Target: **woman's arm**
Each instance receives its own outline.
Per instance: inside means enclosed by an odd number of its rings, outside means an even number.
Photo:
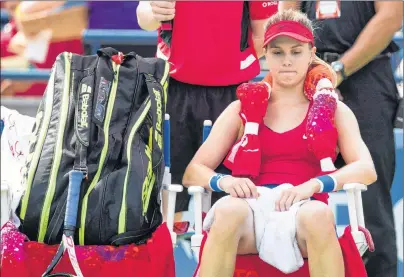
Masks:
[[[219,117],[215,123],[206,141],[201,146],[188,166],[183,177],[183,183],[185,187],[194,186],[201,186],[210,189],[208,184],[211,177],[215,174],[214,170],[223,160],[237,139],[240,128],[242,124],[238,114],[240,110],[240,101],[235,101],[228,106]]]
[[[357,120],[352,111],[343,102],[338,102],[338,106],[336,111],[335,120],[336,127],[338,131],[338,145],[341,154],[346,164],[345,166],[330,175],[336,179],[338,184],[338,190],[343,188],[343,185],[347,183],[361,183],[367,185],[371,184],[377,180],[377,176],[371,155],[361,136]]]

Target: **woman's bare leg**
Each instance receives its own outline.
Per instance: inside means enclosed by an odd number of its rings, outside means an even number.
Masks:
[[[297,214],[297,237],[299,246],[304,257],[308,257],[309,261],[309,265],[310,277],[345,277],[343,258],[339,242],[338,241],[334,225],[334,217],[330,208],[324,203],[317,201],[311,201],[302,205]]]
[[[246,201],[236,198],[229,198],[216,208],[215,213],[215,220],[210,230],[209,235],[204,248],[201,260],[200,277],[232,277],[234,273],[236,256],[237,254],[250,254],[257,253],[255,242],[255,238],[253,222],[253,215],[251,210]]]

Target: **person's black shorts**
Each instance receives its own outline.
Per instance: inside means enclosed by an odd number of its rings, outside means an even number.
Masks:
[[[236,99],[236,91],[237,85],[223,87],[191,85],[177,81],[171,77],[169,84],[168,95],[167,112],[170,116],[171,130],[171,162],[172,184],[182,184],[182,177],[187,166],[202,143],[202,133],[204,120],[210,120],[214,122],[226,107]],[[181,193],[177,193],[176,208],[176,212],[187,211],[190,199],[186,189]]]

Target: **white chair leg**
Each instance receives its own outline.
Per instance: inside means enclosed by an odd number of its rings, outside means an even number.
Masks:
[[[191,241],[191,248],[198,262],[199,262],[199,256],[200,248],[202,241],[203,237],[202,228],[202,200],[205,189],[202,187],[193,186],[188,188],[188,193],[193,195],[194,199],[194,212],[195,228],[195,232],[193,236],[192,234]]]
[[[170,168],[166,167],[162,182],[163,186],[161,193],[162,202],[161,209],[163,216],[163,220],[167,222],[167,226],[169,230],[171,236],[172,242],[175,247],[177,235],[173,229],[174,223],[175,209],[176,199],[176,195],[178,192],[182,192],[184,186],[180,185],[175,185],[171,184],[171,177]]]
[[[170,169],[169,167],[165,167],[165,171],[163,177],[161,195],[162,203],[161,208],[161,212],[163,216],[163,221],[167,223],[168,205],[169,200],[168,195],[169,197],[168,191],[169,193],[168,188],[171,184],[171,176]]]
[[[183,189],[182,185],[166,185],[163,187],[167,192],[168,190],[168,197],[167,218],[167,226],[170,232],[171,238],[174,246],[175,244],[176,246],[176,241],[177,235],[174,231],[173,229],[174,223],[175,207],[176,197],[176,193],[181,192]]]
[[[352,232],[357,232],[358,230],[358,223],[356,209],[355,201],[355,197],[353,189],[346,191],[348,200],[348,206],[349,218]]]
[[[362,192],[363,191],[358,190],[354,190],[354,194],[356,207],[356,212],[358,220],[358,225],[362,227],[365,227],[364,213],[363,211]]]
[[[202,195],[202,212],[203,212],[207,213],[210,209],[211,208],[211,204],[212,192],[210,191],[206,191],[205,189],[205,191]]]
[[[367,243],[365,234],[359,230],[358,226],[365,227],[363,211],[362,197],[361,196],[362,191],[366,191],[367,189],[366,185],[355,183],[347,184],[342,188],[346,191],[348,200],[348,207],[351,230],[352,235],[361,256],[365,253],[368,248],[368,243]]]
[[[202,193],[198,192],[199,193],[194,193],[194,205],[195,203],[194,209],[195,227],[195,233],[201,234],[202,232]]]

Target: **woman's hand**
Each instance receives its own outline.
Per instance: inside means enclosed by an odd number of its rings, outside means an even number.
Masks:
[[[255,185],[250,179],[246,178],[238,178],[230,176],[229,176],[220,180],[220,186],[225,192],[230,194],[231,196],[239,198],[258,198],[259,194]]]
[[[320,188],[320,184],[315,180],[311,180],[302,184],[286,190],[282,191],[279,198],[275,203],[275,211],[287,211],[294,204],[298,202],[309,198],[315,193],[319,192]]]

